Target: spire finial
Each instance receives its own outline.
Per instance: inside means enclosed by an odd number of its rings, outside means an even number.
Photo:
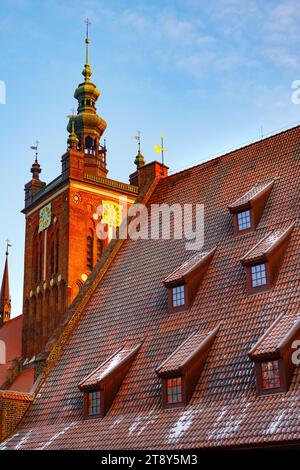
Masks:
[[[86,45],[86,62],[82,74],[85,78],[85,82],[89,82],[90,80],[90,76],[92,75],[92,71],[89,64],[89,46],[90,42],[89,35],[89,26],[91,23],[88,18],[85,20],[86,28],[86,37],[85,41]]]
[[[87,17],[85,21],[86,27],[86,37],[85,41],[86,45],[86,64],[90,63],[88,61],[88,47],[90,42],[89,35],[89,25],[91,25],[91,23]]]
[[[35,143],[37,145],[29,147],[34,150],[35,150],[35,163],[39,162],[38,161],[38,148],[39,142],[37,139]]]
[[[9,247],[11,247],[9,240],[6,240],[6,258],[1,288],[0,295],[0,327],[6,322],[10,320],[11,306],[9,284],[8,261]]]
[[[75,120],[74,111],[73,114],[67,116],[71,125],[71,131],[69,136],[68,141],[69,148],[76,149],[77,149],[79,141],[75,131]]]
[[[6,256],[10,255],[9,254],[9,248],[12,246],[9,239],[7,239],[5,240],[6,244]]]
[[[38,148],[39,142],[40,141],[36,140],[35,145],[30,147],[33,150],[35,150],[35,160],[31,168],[31,172],[33,175],[33,179],[35,179],[39,180],[39,174],[41,173],[41,169],[39,164],[38,161]]]
[[[138,142],[138,153],[135,159],[135,162],[134,162],[137,166],[139,168],[144,165],[145,165],[146,161],[145,161],[144,157],[141,152],[141,132],[139,131],[137,131],[137,135],[134,136],[134,137]]]

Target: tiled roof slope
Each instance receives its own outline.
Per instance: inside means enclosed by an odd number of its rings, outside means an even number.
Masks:
[[[273,323],[268,329],[265,333],[258,341],[249,352],[249,356],[252,358],[257,358],[268,354],[277,353],[284,344],[289,335],[297,328],[298,331],[300,328],[300,312],[295,311],[290,314],[283,312]]]
[[[237,208],[241,208],[246,205],[247,205],[263,195],[263,194],[272,189],[275,180],[271,180],[266,182],[260,183],[251,188],[249,191],[240,197],[232,204],[228,206],[230,210],[233,210]]]
[[[125,241],[91,299],[58,361],[41,388],[31,408],[16,432],[2,447],[25,449],[83,449],[196,448],[277,444],[289,441],[300,441],[300,370],[296,367],[291,385],[287,394],[257,397],[253,365],[247,353],[284,309],[291,314],[298,310],[300,293],[299,284],[299,166],[300,126],[289,130],[161,180],[152,196],[151,203],[203,203],[205,207],[205,249],[218,247],[190,310],[184,314],[167,315],[167,293],[162,281],[192,255],[185,250],[185,240],[153,240]],[[162,411],[161,402],[160,381],[154,370],[194,331],[214,328],[221,321],[222,325],[213,344],[190,402],[185,408]],[[125,341],[140,336],[146,338],[111,407],[104,419],[82,420],[82,395],[77,385],[102,362],[113,354]],[[245,273],[239,259],[270,231],[289,226],[295,220],[295,226],[274,286],[271,291],[255,295],[247,295]],[[234,237],[228,205],[254,185],[269,178],[276,180],[257,230],[239,238]]]
[[[211,343],[216,335],[218,327],[213,330],[194,332],[159,366],[156,370],[157,375],[160,376],[167,373],[178,372],[182,372],[186,364],[191,360],[194,355],[203,350],[203,352],[207,349],[206,344]]]

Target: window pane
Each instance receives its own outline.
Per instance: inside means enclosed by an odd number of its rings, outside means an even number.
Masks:
[[[100,391],[94,391],[92,392],[88,392],[87,395],[87,412],[89,416],[100,414]]]
[[[244,211],[237,213],[238,226],[238,230],[241,231],[247,229],[251,227],[251,223],[250,210],[245,210],[247,211]]]
[[[264,264],[259,264],[251,267],[251,273],[252,283],[252,287],[258,287],[264,285],[266,285],[267,281],[266,280],[266,265]]]
[[[176,307],[181,306],[185,304],[185,298],[184,285],[183,285],[176,287],[172,288],[172,301],[173,307]]]
[[[262,382],[262,387],[264,390],[277,388],[281,387],[280,373],[279,366],[279,362],[277,361],[267,361],[269,362],[264,362],[261,364]]]
[[[177,403],[182,402],[182,381],[181,377],[179,377],[175,378],[167,379],[167,403]]]

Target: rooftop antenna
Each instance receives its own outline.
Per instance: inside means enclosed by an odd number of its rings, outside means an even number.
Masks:
[[[264,136],[263,133],[263,127],[261,124],[261,138],[262,140]]]

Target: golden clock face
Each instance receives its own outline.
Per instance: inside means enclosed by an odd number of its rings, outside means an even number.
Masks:
[[[40,210],[39,217],[39,232],[41,232],[48,228],[51,224],[52,209],[51,204],[52,203],[49,203]]]
[[[102,201],[102,218],[101,222],[113,227],[118,227],[121,225],[122,221],[122,206],[119,204],[115,202],[111,201]]]

